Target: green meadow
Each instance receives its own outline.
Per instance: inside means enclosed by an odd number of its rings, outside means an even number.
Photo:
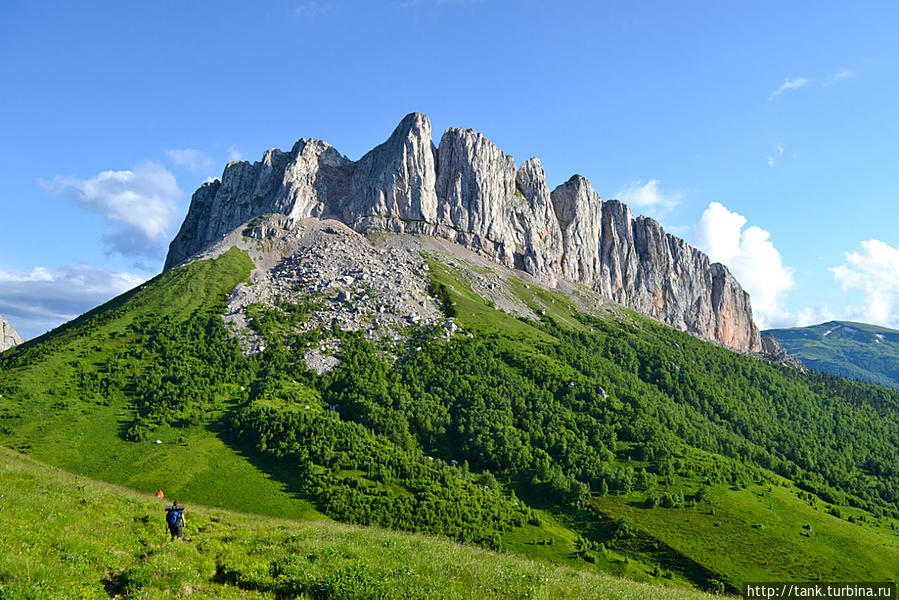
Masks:
[[[385,599],[416,598],[455,599],[471,598],[571,600],[609,598],[632,599],[697,599],[709,596],[688,590],[661,587],[523,558],[511,553],[496,553],[431,537],[379,529],[310,521],[301,522],[250,515],[192,503],[187,506],[185,540],[170,542],[164,520],[163,503],[151,494],[143,494],[50,467],[15,452],[0,448],[0,496],[3,510],[0,531],[0,596],[5,600],[35,599],[178,598],[228,599],[339,598]]]

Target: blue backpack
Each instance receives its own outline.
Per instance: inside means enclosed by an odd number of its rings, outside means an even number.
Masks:
[[[167,509],[166,521],[170,525],[174,525],[180,522],[181,518],[184,508],[179,506],[177,509]]]

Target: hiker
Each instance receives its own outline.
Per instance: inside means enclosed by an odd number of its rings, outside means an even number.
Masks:
[[[171,537],[170,541],[174,541],[176,537],[180,539],[183,537],[183,528],[185,525],[184,513],[185,507],[175,500],[172,505],[165,507],[166,513],[166,521]]]

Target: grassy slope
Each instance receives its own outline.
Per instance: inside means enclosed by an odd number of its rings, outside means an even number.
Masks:
[[[18,384],[0,398],[0,443],[72,471],[150,493],[161,487],[168,496],[181,496],[205,504],[287,518],[322,518],[307,501],[295,496],[284,482],[292,479],[273,465],[253,465],[238,446],[230,445],[219,434],[214,414],[206,426],[162,430],[147,442],[126,442],[118,435],[130,418],[130,408],[123,397],[112,395],[104,400],[108,405],[72,394],[76,374],[75,365],[80,363],[99,368],[108,357],[135,341],[127,326],[150,315],[182,319],[204,306],[219,303],[237,283],[247,278],[253,266],[246,254],[234,249],[214,261],[204,261],[160,275],[139,288],[18,349],[21,353],[33,352],[28,365],[0,374],[0,384],[15,377]],[[226,401],[233,390],[222,389],[222,400]],[[52,352],[37,352],[49,346]]]
[[[270,459],[223,436],[214,413],[203,426],[192,427],[164,427],[145,442],[126,442],[119,435],[131,418],[131,407],[124,398],[110,397],[108,406],[75,396],[75,364],[88,364],[99,370],[107,358],[135,341],[126,333],[129,325],[148,316],[160,315],[182,320],[202,307],[217,302],[239,282],[247,278],[252,266],[246,255],[233,249],[215,261],[205,261],[164,273],[148,283],[27,344],[21,351],[52,348],[27,364],[0,375],[0,390],[4,381],[16,380],[16,389],[0,397],[0,443],[67,470],[149,493],[162,488],[168,497],[274,517],[301,519],[326,519],[311,502],[299,496],[295,470],[283,462]],[[543,513],[540,527],[527,524],[504,534],[503,543],[508,549],[536,558],[557,562],[583,569],[596,570],[573,556],[573,544],[578,534],[556,522],[550,513]],[[618,556],[597,568],[639,580],[650,580],[648,566]],[[509,316],[505,328],[545,337],[543,333]],[[472,294],[470,308],[487,316],[497,313]],[[223,389],[224,414],[237,390]]]
[[[457,312],[456,321],[473,333],[492,335],[500,332],[527,347],[536,341],[553,343],[555,339],[524,321],[492,307],[473,291],[462,276],[453,269],[435,260],[428,260],[432,280],[447,286],[451,293]],[[538,528],[527,525],[521,529],[508,531],[503,538],[503,542],[509,549],[531,557],[563,563],[571,563],[573,545],[578,535],[574,530],[555,519],[551,510],[541,511],[542,526]],[[582,329],[580,322],[571,317],[570,302],[564,295],[526,284],[520,279],[511,279],[510,284],[517,295],[536,313],[545,310],[547,315],[573,328]],[[596,567],[602,571],[642,581],[654,581],[652,565],[635,558],[628,558],[610,551],[607,555],[597,556]],[[665,582],[681,584],[685,581],[676,575]]]
[[[797,357],[809,368],[836,375],[899,388],[899,331],[861,323],[836,321],[808,327],[769,330],[789,354]]]
[[[108,355],[132,342],[123,334],[129,323],[162,311],[173,317],[184,316],[220,298],[249,272],[251,266],[246,256],[233,250],[214,263],[199,263],[167,274],[19,350],[24,351],[42,344],[53,349],[15,373],[18,388],[0,399],[0,442],[67,469],[150,493],[161,486],[170,498],[176,495],[194,502],[278,517],[297,518],[322,518],[306,500],[297,497],[286,483],[296,476],[286,468],[226,442],[218,432],[215,414],[205,426],[182,429],[164,429],[147,442],[122,442],[118,432],[130,416],[124,398],[109,397],[109,405],[72,397],[73,364],[102,365]],[[758,498],[752,490],[733,491],[721,486],[713,488],[715,515],[707,515],[709,507],[645,510],[636,508],[637,496],[607,497],[594,501],[601,522],[627,515],[645,544],[635,544],[626,558],[614,552],[596,553],[597,568],[639,579],[650,579],[653,563],[673,568],[672,581],[682,581],[694,569],[708,569],[733,586],[744,578],[773,579],[795,573],[789,563],[769,558],[799,556],[807,565],[818,565],[822,574],[835,572],[884,577],[894,574],[889,566],[899,563],[895,531],[851,524],[814,511],[795,498],[795,490],[775,488],[779,511]],[[594,569],[572,555],[576,531],[591,532],[600,528],[593,518],[547,506],[541,527],[527,526],[507,532],[502,542],[510,549],[534,557]],[[525,322],[491,308],[471,290],[453,270],[432,261],[434,277],[451,288],[459,315],[457,320],[466,330],[489,335],[503,334],[527,346],[538,340],[552,343],[555,338]],[[516,281],[512,281],[516,293],[538,313],[541,309],[558,322],[582,329],[564,296]],[[799,538],[798,522],[813,524],[814,539]],[[765,543],[767,550],[764,558],[748,540]],[[695,487],[696,482],[678,479],[673,486]],[[223,389],[222,399],[228,401],[236,391]],[[652,551],[651,544],[663,545],[663,551]],[[757,522],[765,525],[760,531],[750,527]],[[602,542],[602,534],[587,536]],[[721,553],[722,546],[734,551]]]
[[[10,600],[30,598],[101,599],[114,595],[144,598],[343,598],[517,598],[540,599],[621,598],[706,598],[698,592],[658,587],[486,551],[428,537],[337,524],[275,520],[195,505],[188,506],[186,542],[168,542],[160,502],[150,494],[139,494],[52,468],[0,447],[0,495],[3,499],[3,525],[0,529],[0,597]]]
[[[755,485],[738,491],[721,485],[710,487],[711,502],[693,507],[644,509],[645,494],[597,497],[590,501],[599,514],[611,520],[626,518],[640,535],[661,542],[690,563],[718,572],[722,580],[736,588],[746,581],[806,580],[812,578],[823,580],[873,580],[894,577],[899,559],[899,536],[894,529],[873,523],[851,524],[844,519],[849,514],[860,517],[864,511],[842,507],[843,520],[826,512],[824,502],[817,501],[815,508],[797,496],[797,489],[784,479],[780,485]],[[636,553],[651,562],[661,562],[659,553],[638,540],[633,545]],[[692,491],[694,483],[680,478],[677,483]],[[801,535],[806,525],[812,526],[808,537]]]
[[[689,577],[697,570],[714,573],[734,591],[745,581],[804,579],[811,573],[818,573],[823,580],[830,578],[868,580],[895,577],[899,556],[899,523],[885,518],[880,525],[872,524],[869,513],[841,506],[842,520],[824,512],[830,505],[818,500],[815,507],[798,497],[799,489],[786,479],[776,478],[781,483],[768,492],[768,486],[737,490],[724,486],[711,486],[712,503],[686,508],[642,508],[646,499],[645,493],[593,498],[590,503],[596,517],[575,513],[561,520],[572,529],[589,532],[588,537],[608,544],[608,530],[613,522],[624,516],[636,532],[636,539],[628,544],[630,563],[629,575],[649,573],[645,565],[661,565],[674,570],[674,576]],[[542,332],[504,313],[491,309],[471,291],[460,274],[438,263],[430,262],[435,279],[452,290],[458,311],[457,321],[471,331],[487,332],[500,330],[523,341],[551,339]],[[568,325],[574,321],[568,300],[563,295],[527,285],[513,278],[511,286],[531,309]],[[674,477],[670,485],[661,488],[693,494],[701,483],[690,477]],[[848,515],[864,516],[870,521],[859,526],[844,520]],[[809,538],[800,535],[806,523],[813,527]],[[603,567],[612,571],[620,562],[614,558]],[[695,450],[696,460],[706,460],[703,452]],[[644,318],[625,310],[638,323]],[[645,466],[632,461],[634,467]]]

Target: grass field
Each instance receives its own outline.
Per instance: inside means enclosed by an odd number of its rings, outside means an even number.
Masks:
[[[800,499],[796,488],[784,480],[779,484],[754,485],[738,491],[721,485],[710,487],[709,501],[686,507],[649,509],[645,507],[645,494],[597,497],[589,501],[597,514],[608,521],[626,520],[638,534],[628,546],[647,562],[659,563],[661,553],[676,553],[687,569],[700,567],[716,572],[719,578],[733,589],[739,589],[743,582],[815,579],[821,581],[849,580],[876,581],[895,579],[899,562],[899,533],[896,521],[886,518],[874,521],[868,513],[847,507],[839,507],[842,518],[833,517],[825,502]],[[846,520],[849,515],[866,520],[853,523]],[[691,482],[681,482],[685,489],[696,489]]]
[[[191,504],[187,511],[186,541],[170,543],[164,523],[162,505],[152,494],[140,494],[43,465],[29,458],[0,447],[0,497],[4,503],[0,533],[0,596],[5,600],[35,599],[176,598],[366,598],[501,598],[505,599],[704,598],[705,594],[677,588],[665,588],[478,549],[424,536],[320,522],[298,522],[260,517]]]

